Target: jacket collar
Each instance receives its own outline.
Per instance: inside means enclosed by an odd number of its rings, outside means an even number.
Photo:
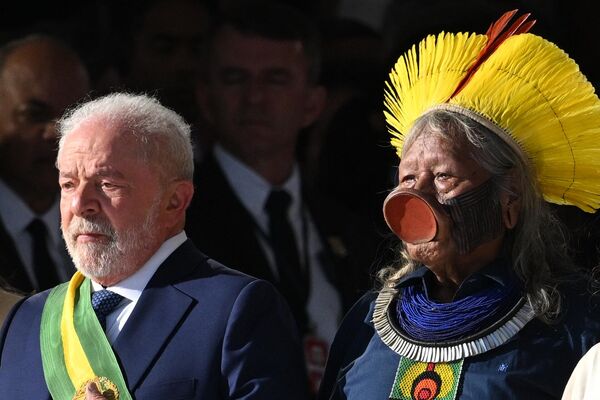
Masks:
[[[491,285],[499,285],[504,286],[519,281],[506,258],[500,257],[471,275],[463,281],[456,293],[455,299],[462,298],[477,292]],[[414,271],[401,278],[396,284],[397,289],[413,285],[422,284],[428,297],[435,277],[426,265],[421,265]]]

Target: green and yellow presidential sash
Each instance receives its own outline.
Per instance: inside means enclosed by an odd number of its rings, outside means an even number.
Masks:
[[[84,399],[87,382],[95,381],[100,392],[109,399],[132,400],[113,351],[91,305],[91,282],[77,271],[70,281],[54,288],[49,295],[43,310],[40,333],[40,341],[44,375],[50,394],[54,400]]]

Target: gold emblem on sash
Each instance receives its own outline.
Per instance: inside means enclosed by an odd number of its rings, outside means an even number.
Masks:
[[[105,377],[96,377],[87,381],[82,384],[74,395],[73,400],[85,400],[86,393],[86,389],[87,385],[91,382],[95,382],[98,389],[101,394],[109,400],[119,400],[119,394],[117,386],[111,381]]]

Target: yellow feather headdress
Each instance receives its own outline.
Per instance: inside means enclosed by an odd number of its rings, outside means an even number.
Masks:
[[[401,155],[405,135],[420,116],[435,108],[445,108],[464,113],[485,124],[526,155],[535,171],[541,192],[546,200],[558,204],[574,205],[589,213],[600,208],[600,102],[592,86],[572,59],[554,44],[538,36],[526,33],[535,21],[523,24],[528,15],[522,17],[499,38],[499,33],[514,14],[515,10],[506,14],[483,35],[471,33],[441,33],[436,36],[429,36],[400,57],[392,70],[386,83],[384,112],[397,154]]]

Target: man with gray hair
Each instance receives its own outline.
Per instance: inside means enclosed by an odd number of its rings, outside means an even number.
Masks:
[[[300,346],[287,306],[270,284],[224,267],[200,253],[184,233],[185,213],[194,192],[192,150],[189,127],[181,117],[152,98],[141,95],[113,94],[84,104],[67,114],[60,122],[60,139],[57,163],[61,193],[61,226],[68,249],[78,270],[70,282],[34,296],[19,304],[8,317],[1,336],[0,398],[23,399],[46,398],[50,395],[55,399],[88,398],[130,398],[243,399],[305,398],[306,384]]]

